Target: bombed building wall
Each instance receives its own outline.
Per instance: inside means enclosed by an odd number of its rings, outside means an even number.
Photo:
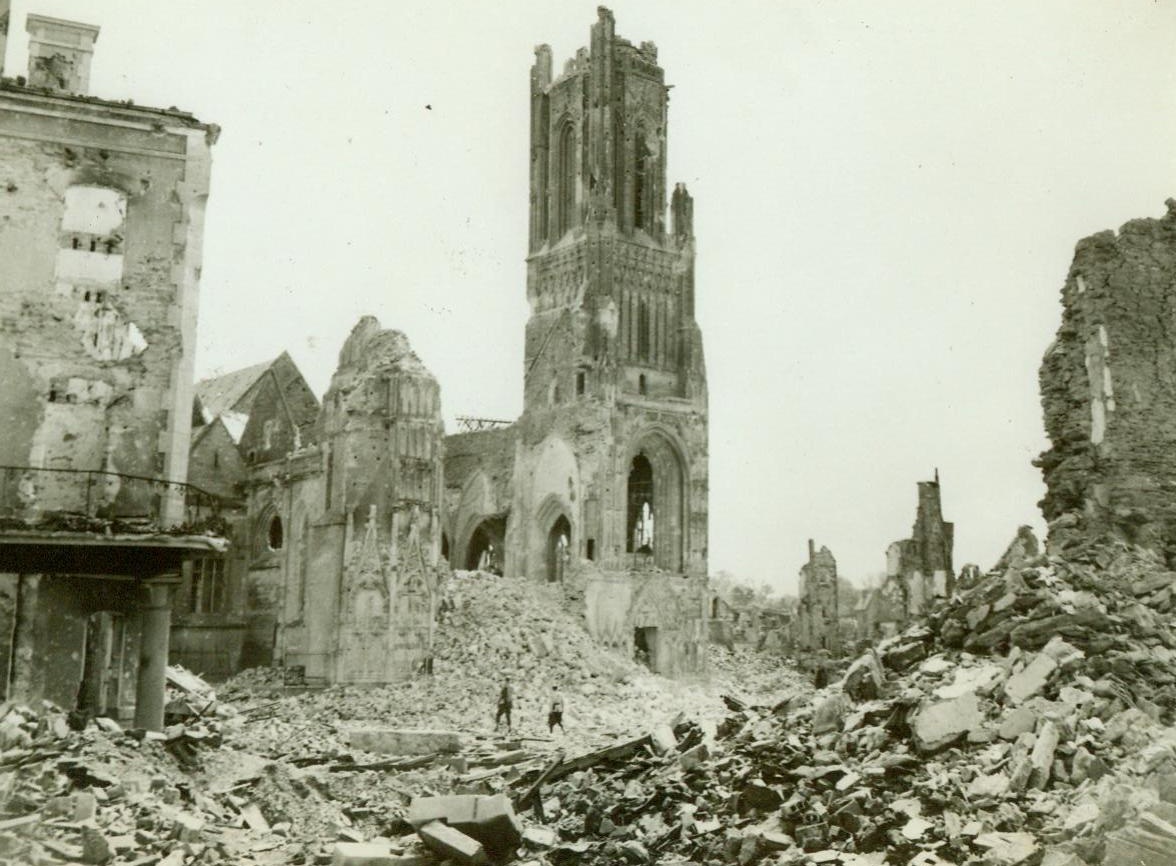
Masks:
[[[29,88],[5,79],[0,88],[0,414],[6,431],[0,442],[0,464],[43,468],[99,470],[182,481],[186,478],[198,283],[205,202],[208,194],[210,148],[218,131],[179,111],[142,108],[86,97],[89,51],[98,29],[29,15],[33,40]],[[47,54],[36,47],[52,43],[63,29],[80,36],[77,50]],[[173,523],[182,519],[182,500],[172,496],[164,518]],[[71,506],[45,488],[45,508]]]
[[[840,626],[839,593],[836,560],[827,547],[816,548],[814,542],[809,540],[808,562],[800,569],[797,613],[795,623],[797,648],[804,651],[826,651],[833,655],[840,655],[842,645]]]
[[[1046,352],[1040,370],[1041,399],[1051,447],[1037,459],[1048,490],[1040,505],[1050,526],[1050,548],[1063,551],[1070,539],[1118,537],[1160,551],[1171,561],[1176,554],[1176,501],[1170,493],[1176,477],[1176,347],[1170,328],[1176,313],[1176,200],[1169,200],[1167,215],[1158,219],[1138,219],[1124,224],[1118,232],[1105,231],[1079,241],[1062,293],[1063,317],[1054,342]]]
[[[886,576],[879,590],[879,604],[860,637],[874,637],[882,624],[887,632],[924,614],[935,600],[950,597],[955,579],[952,558],[954,542],[954,524],[943,520],[939,477],[937,471],[933,481],[918,482],[918,501],[915,518],[910,537],[890,544],[886,552]]]
[[[371,316],[360,319],[341,350],[339,364],[323,403],[320,423],[321,447],[308,450],[299,469],[275,474],[275,488],[290,487],[285,510],[274,500],[274,513],[285,519],[273,610],[281,611],[277,651],[286,665],[303,667],[309,677],[344,683],[379,683],[402,679],[416,672],[431,656],[442,531],[443,444],[439,386],[399,331],[385,330]]]

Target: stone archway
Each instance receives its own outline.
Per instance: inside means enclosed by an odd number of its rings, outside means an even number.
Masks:
[[[651,558],[654,565],[665,571],[680,572],[684,570],[689,535],[687,498],[688,492],[686,462],[679,447],[664,431],[655,428],[640,435],[629,450],[625,464],[625,551],[634,557],[634,565],[641,565],[640,560]]]
[[[466,546],[465,569],[470,570],[483,570],[499,574],[503,574],[506,530],[506,516],[500,515],[486,518],[478,523],[471,533]]]
[[[561,513],[552,524],[548,534],[546,565],[547,582],[562,582],[565,576],[566,568],[570,558],[572,535],[571,525],[566,516]]]

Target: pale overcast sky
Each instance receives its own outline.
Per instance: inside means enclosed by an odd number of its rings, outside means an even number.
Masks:
[[[1036,370],[1060,318],[1059,294],[1077,239],[1137,217],[1161,215],[1176,185],[1176,3],[1071,0],[990,2],[712,2],[629,0],[612,4],[620,36],[657,42],[671,92],[668,180],[687,182],[696,200],[698,318],[705,338],[710,390],[710,567],[793,592],[809,536],[835,552],[841,572],[855,581],[883,570],[886,545],[910,533],[917,482],[940,469],[946,517],[956,523],[956,563],[992,564],[1021,522],[1042,528],[1036,503],[1044,491],[1030,460],[1044,448]],[[559,65],[587,42],[596,2],[303,2],[299,0],[14,0],[8,74],[25,68],[24,14],[29,10],[101,25],[91,77],[94,95],[185,109],[222,126],[207,217],[197,368],[200,377],[290,352],[321,396],[344,337],[364,312],[404,332],[442,385],[447,426],[459,414],[514,419],[521,410],[527,208],[529,71],[536,43],[551,43]]]

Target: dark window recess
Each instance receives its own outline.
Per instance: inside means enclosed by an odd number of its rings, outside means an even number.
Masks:
[[[586,377],[585,372],[581,371],[576,373],[576,392],[577,396],[583,396],[586,389]]]
[[[651,335],[651,324],[648,303],[644,300],[640,300],[638,307],[637,353],[639,359],[648,361],[650,357]]]
[[[586,541],[586,558],[591,561],[595,560],[595,538],[588,538]]]
[[[647,383],[645,374],[640,374],[638,381],[638,390],[639,394],[643,395],[647,395]]]
[[[213,468],[219,468],[220,464],[219,459],[219,452],[214,452],[213,457]]]
[[[202,558],[194,563],[189,602],[189,610],[194,613],[221,613],[227,608],[226,567],[224,558]]]
[[[644,130],[639,128],[637,134],[638,138],[635,155],[634,198],[634,225],[639,228],[651,229],[650,210],[649,169],[652,155],[645,142]]]
[[[284,534],[282,522],[280,516],[275,515],[271,519],[268,526],[267,535],[267,543],[270,550],[275,551],[282,549],[284,541]]]
[[[80,248],[80,242],[79,238],[75,237],[72,240],[72,247],[75,251]]]
[[[557,188],[557,225],[556,232],[557,238],[572,227],[575,204],[575,184],[577,172],[574,129],[572,123],[566,123],[562,129],[558,143],[557,160],[558,181]]]

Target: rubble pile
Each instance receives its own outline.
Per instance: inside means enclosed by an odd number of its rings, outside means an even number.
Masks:
[[[800,688],[799,675],[776,660],[750,660],[754,654],[711,648],[717,663],[713,678],[677,681],[656,676],[643,666],[593,642],[580,618],[566,609],[559,595],[549,587],[480,572],[459,572],[447,584],[436,633],[433,675],[396,685],[374,688],[337,686],[286,696],[273,675],[249,671],[225,684],[220,694],[237,696],[244,723],[225,732],[235,747],[268,757],[335,758],[349,754],[348,732],[358,727],[436,728],[493,734],[497,694],[504,676],[510,677],[515,693],[512,734],[528,738],[528,748],[540,753],[555,746],[586,749],[647,726],[651,718],[669,719],[684,710],[712,730],[726,712],[719,696],[727,692],[764,699]],[[551,741],[546,720],[554,686],[559,688],[565,702],[564,727]]]
[[[641,751],[620,761],[601,761],[543,787],[539,810],[553,834],[540,862],[616,862],[805,863],[1024,866],[1176,862],[1176,729],[1169,728],[1176,699],[1176,655],[1169,623],[1176,577],[1148,552],[1099,546],[1069,560],[1040,557],[964,583],[950,605],[854,661],[841,681],[810,698],[803,693],[772,706],[749,707],[734,699],[714,742],[652,737]]]

